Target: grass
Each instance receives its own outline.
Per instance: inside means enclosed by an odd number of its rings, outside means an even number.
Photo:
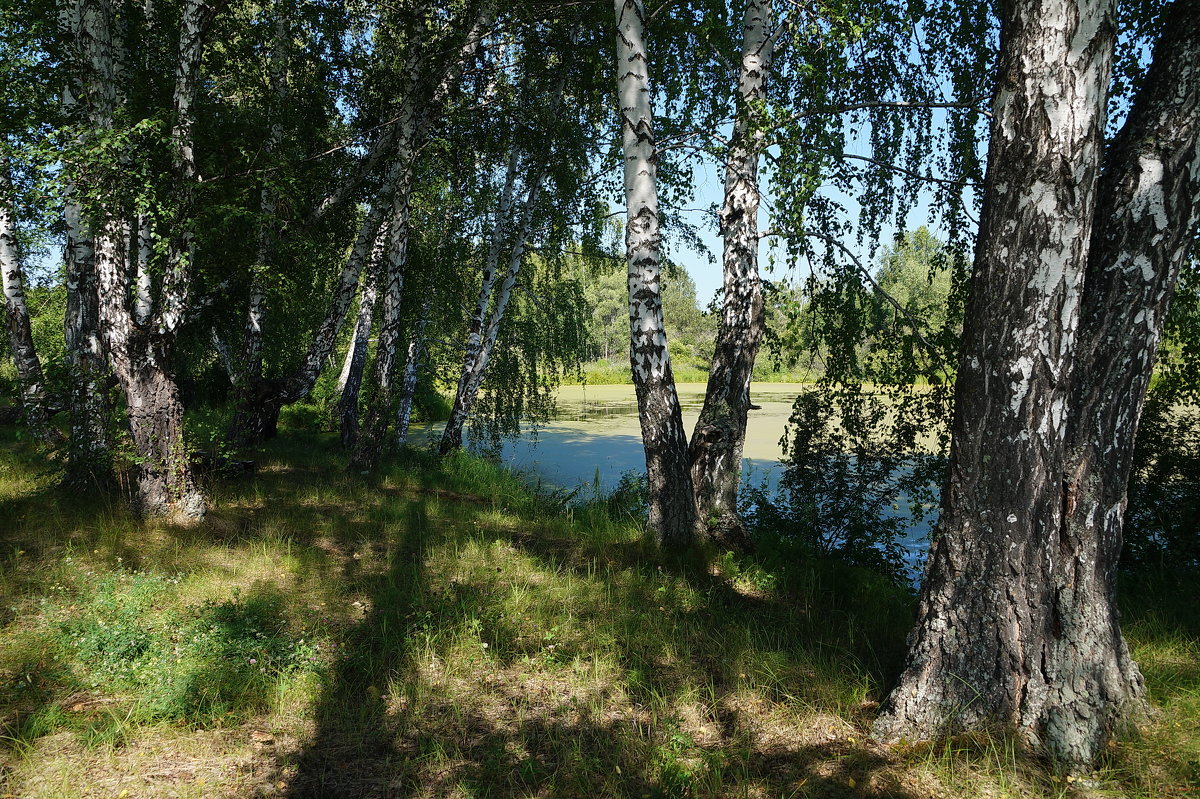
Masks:
[[[627,358],[613,358],[608,360],[600,359],[583,364],[578,383],[589,385],[623,385],[632,383],[631,368]],[[812,369],[800,368],[795,370],[779,369],[764,363],[755,368],[753,377],[756,382],[810,383],[816,379]],[[709,363],[694,363],[673,359],[672,366],[674,378],[677,383],[706,383],[709,375]],[[568,375],[566,384],[575,384],[574,380]]]
[[[62,495],[24,446],[8,438],[0,454],[0,795],[27,797],[526,797],[973,797],[1180,796],[1200,786],[1200,650],[1186,600],[1174,606],[1154,601],[1154,585],[1139,586],[1127,609],[1128,633],[1158,710],[1152,720],[1119,740],[1097,774],[1058,779],[1002,736],[970,737],[906,748],[881,748],[866,737],[878,700],[896,671],[912,611],[912,596],[870,573],[819,562],[796,562],[766,548],[755,558],[723,557],[708,565],[665,562],[643,547],[636,523],[599,502],[573,508],[532,493],[512,476],[479,459],[406,452],[378,477],[347,474],[331,437],[291,432],[258,453],[255,477],[209,485],[215,510],[206,526],[191,528],[141,523],[111,499]]]

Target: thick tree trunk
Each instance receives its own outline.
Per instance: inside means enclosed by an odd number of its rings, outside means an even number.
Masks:
[[[1076,572],[1096,567],[1066,531],[1062,491],[1068,444],[1070,389],[1098,173],[1113,36],[1113,6],[1109,0],[1016,0],[1003,5],[1001,61],[982,217],[960,361],[949,475],[905,669],[874,727],[877,737],[918,740],[957,730],[999,725],[1014,728],[1028,745],[1069,766],[1087,763],[1096,753],[1091,720],[1099,709],[1097,662],[1116,660],[1108,605],[1075,588]]]
[[[496,240],[507,238],[501,231],[508,226],[498,221],[497,230],[493,231],[493,246],[485,266],[481,291],[467,342],[464,362],[451,412],[440,443],[440,451],[443,455],[462,447],[463,429],[486,376],[491,354],[507,309],[524,257],[538,198],[545,176],[544,166],[531,177],[526,195],[520,207],[520,217],[515,227],[506,273],[499,286],[494,285],[499,256]],[[510,207],[501,209],[505,213],[512,212]]]
[[[339,399],[340,434],[343,448],[353,450],[357,442],[359,422],[359,398],[366,361],[375,308],[377,302],[379,277],[386,254],[385,249],[390,238],[390,229],[386,226],[380,226],[374,245],[370,264],[363,278],[355,330],[347,354]]]
[[[631,342],[630,355],[646,459],[649,493],[648,532],[660,546],[677,550],[690,544],[694,538],[695,514],[687,441],[671,367],[662,313],[660,243],[655,161],[656,157],[646,51],[643,35],[644,11],[642,0],[615,0],[618,104],[625,160],[624,179],[628,218],[626,229]]]
[[[1172,291],[1200,220],[1200,0],[1180,0],[1169,8],[1165,35],[1155,48],[1153,63],[1123,129],[1108,150],[1098,192],[1096,222],[1092,236],[1081,315],[1080,352],[1070,410],[1071,434],[1063,500],[1067,519],[1063,539],[1076,556],[1066,571],[1069,597],[1059,602],[1096,608],[1079,622],[1094,626],[1086,635],[1102,645],[1085,652],[1086,667],[1075,672],[1073,687],[1081,707],[1078,736],[1085,751],[1100,751],[1122,718],[1135,712],[1144,700],[1144,685],[1120,632],[1116,593],[1116,580],[1135,437]]]
[[[149,516],[196,520],[205,517],[207,503],[192,474],[183,437],[183,407],[175,381],[164,360],[165,355],[147,331],[134,325],[128,302],[130,290],[126,260],[121,245],[121,237],[110,232],[117,226],[111,221],[98,223],[94,252],[100,287],[100,329],[111,363],[125,393],[130,431],[137,460],[137,503],[141,512]]]
[[[723,243],[723,308],[704,403],[690,443],[691,471],[700,533],[727,548],[748,552],[753,546],[737,510],[737,498],[749,405],[749,384],[763,329],[763,298],[758,266],[759,238],[757,220],[759,207],[758,162],[764,137],[753,121],[756,105],[766,99],[765,85],[773,58],[771,0],[749,0],[745,12],[741,70],[738,89],[738,116],[735,122],[726,169],[724,202],[720,214]]]
[[[192,520],[203,518],[208,505],[192,473],[183,437],[183,408],[170,366],[175,337],[187,311],[194,248],[190,225],[192,187],[198,178],[192,146],[192,111],[207,20],[205,6],[197,0],[187,0],[183,7],[173,101],[175,115],[170,141],[176,184],[178,215],[171,226],[161,298],[154,317],[145,325],[136,324],[131,304],[130,267],[124,248],[129,237],[117,211],[106,209],[94,223],[93,256],[99,283],[99,324],[102,341],[125,395],[130,430],[137,459],[138,506],[144,514]],[[111,6],[99,2],[94,9],[90,5],[84,17],[85,41],[92,66],[89,75],[98,93],[92,109],[93,124],[100,128],[110,127],[117,101],[123,96],[113,37]]]
[[[41,362],[34,346],[27,307],[25,302],[23,274],[16,237],[15,205],[7,150],[0,143],[0,275],[3,287],[8,336],[21,390],[23,413],[31,434],[35,440],[44,443],[52,441],[54,437],[46,406],[45,384]]]

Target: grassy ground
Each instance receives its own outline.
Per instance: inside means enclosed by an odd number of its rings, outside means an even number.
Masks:
[[[137,522],[115,501],[63,495],[11,437],[0,448],[0,796],[27,797],[772,797],[1181,796],[1200,787],[1200,652],[1196,629],[1176,621],[1196,614],[1180,585],[1174,606],[1156,601],[1151,584],[1139,587],[1128,630],[1158,711],[1141,729],[1128,731],[1095,774],[1058,778],[1024,756],[1002,735],[899,748],[880,748],[865,737],[878,700],[897,666],[912,608],[911,596],[869,574],[762,553],[757,560],[724,559],[711,566],[668,565],[642,549],[635,524],[604,507],[564,508],[551,497],[535,497],[504,473],[467,456],[442,462],[411,452],[375,479],[346,473],[330,439],[292,433],[259,454],[256,476],[211,484],[216,511],[205,527],[183,528]]]
[[[618,358],[607,360],[601,359],[584,364],[578,382],[593,386],[598,385],[632,384],[631,369],[628,358]],[[811,369],[802,368],[794,370],[775,369],[764,363],[755,368],[753,377],[756,382],[811,383],[817,378]],[[680,383],[707,383],[709,368],[708,363],[691,363],[673,360],[672,367],[675,380]],[[575,378],[568,374],[564,379],[566,385],[575,384]]]

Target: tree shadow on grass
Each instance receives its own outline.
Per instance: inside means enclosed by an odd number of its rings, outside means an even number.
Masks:
[[[431,796],[664,797],[746,795],[891,796],[915,799],[889,770],[896,762],[886,751],[847,742],[848,733],[815,735],[794,725],[763,731],[779,719],[757,717],[748,693],[775,714],[790,703],[786,683],[832,679],[829,671],[856,661],[831,635],[823,645],[837,653],[813,667],[811,650],[792,638],[814,625],[785,623],[799,612],[795,602],[741,592],[710,574],[688,573],[696,584],[686,607],[672,607],[658,637],[644,633],[647,613],[679,603],[657,590],[668,583],[657,565],[635,551],[607,550],[598,564],[593,545],[518,532],[497,521],[494,500],[464,501],[435,485],[419,485],[406,501],[403,539],[386,541],[388,568],[378,573],[353,575],[371,610],[350,635],[315,710],[316,729],[298,752],[281,752],[259,795],[293,797],[422,797]],[[542,591],[543,613],[554,614],[560,600],[563,625],[530,633],[529,618],[513,618],[508,604],[514,597]],[[779,669],[775,689],[748,690],[737,670],[747,663]],[[711,693],[707,720],[679,715],[698,705],[696,691]],[[455,499],[456,518],[440,519],[437,508],[447,498]],[[523,513],[516,526],[537,527],[535,513]],[[512,573],[515,560],[533,567],[533,573]],[[575,585],[577,595],[552,594]]]

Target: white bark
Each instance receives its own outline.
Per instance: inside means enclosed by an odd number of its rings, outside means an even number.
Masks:
[[[46,407],[46,396],[42,365],[32,338],[29,315],[25,300],[23,271],[16,236],[16,220],[14,194],[7,151],[0,143],[0,275],[5,301],[6,323],[11,351],[21,387],[21,399],[26,422],[35,441],[46,442],[53,438]]]
[[[150,323],[153,313],[153,288],[152,271],[153,249],[153,235],[150,229],[150,218],[146,213],[139,213],[137,220],[135,319],[139,326],[145,326]]]
[[[98,327],[98,298],[91,235],[85,221],[74,176],[67,172],[64,190],[64,216],[66,240],[64,258],[67,298],[64,322],[65,355],[70,374],[70,419],[68,445],[68,481],[76,484],[104,482],[111,469],[107,424],[109,407],[103,385],[107,369]],[[81,0],[60,0],[58,7],[58,25],[60,37],[64,43],[64,81],[61,92],[61,107],[68,122],[86,126],[85,108],[80,99],[87,93],[85,78],[91,65],[83,41],[83,10]]]
[[[625,161],[624,180],[627,209],[626,239],[630,309],[631,363],[637,396],[650,492],[648,530],[658,543],[675,548],[687,545],[692,540],[695,514],[685,432],[671,367],[662,312],[660,242],[655,162],[656,156],[644,30],[644,8],[641,0],[615,0],[618,104]]]
[[[405,95],[398,115],[397,162],[403,171],[395,184],[388,255],[383,273],[379,331],[373,375],[366,418],[351,463],[353,469],[373,469],[382,455],[391,418],[395,366],[401,333],[403,284],[408,255],[411,190],[419,143],[437,110],[444,104],[447,94],[473,56],[495,15],[495,5],[489,2],[481,8],[461,46],[440,74],[429,75],[424,72],[429,65],[418,59],[410,61],[405,83]],[[418,101],[425,97],[430,99],[419,108]]]
[[[1069,766],[1081,766],[1097,753],[1084,731],[1104,680],[1102,662],[1114,654],[1113,641],[1095,620],[1109,611],[1076,593],[1074,571],[1090,548],[1071,538],[1064,519],[1063,481],[1068,463],[1069,412],[1083,285],[1093,221],[1113,39],[1113,3],[1107,0],[1014,0],[1003,7],[999,91],[995,99],[985,195],[957,381],[952,450],[938,533],[934,538],[916,626],[910,638],[906,668],[873,729],[884,740],[916,740],[1000,724],[1014,730],[1027,745]]]
[[[527,242],[530,236],[538,197],[546,177],[546,168],[543,164],[530,178],[525,197],[521,203],[519,219],[515,220],[516,231],[513,235],[505,276],[498,287],[495,283],[501,248],[507,237],[505,231],[514,225],[510,218],[513,211],[513,178],[517,159],[514,152],[510,158],[509,171],[481,282],[481,289],[466,345],[464,361],[452,409],[441,439],[440,451],[444,454],[461,447],[463,430],[487,372],[490,357],[524,258]]]
[[[200,180],[195,160],[193,139],[194,115],[193,109],[207,26],[207,9],[202,0],[185,0],[182,14],[173,96],[174,123],[171,130],[172,155],[178,182],[179,205],[182,216],[175,220],[168,241],[167,262],[162,287],[159,320],[160,332],[173,336],[185,319],[190,290],[192,265],[195,255],[190,216],[194,184]]]
[[[396,420],[396,444],[402,447],[407,441],[413,404],[426,345],[426,331],[429,321],[429,311],[432,295],[427,295],[409,343]]]
[[[339,384],[339,413],[342,445],[347,449],[352,449],[357,441],[359,416],[359,398],[378,293],[379,278],[386,256],[386,248],[391,239],[389,226],[381,225],[374,241],[370,263],[364,274],[359,295],[359,308],[354,333],[348,349]]]
[[[758,265],[759,238],[757,220],[759,208],[758,163],[766,135],[753,118],[757,105],[766,99],[766,85],[774,55],[771,0],[748,0],[745,10],[741,68],[739,78],[737,110],[726,166],[724,201],[720,214],[723,243],[723,307],[705,398],[691,443],[692,470],[698,517],[705,535],[727,547],[744,551],[752,546],[736,508],[747,419],[750,380],[763,329],[763,297]]]

